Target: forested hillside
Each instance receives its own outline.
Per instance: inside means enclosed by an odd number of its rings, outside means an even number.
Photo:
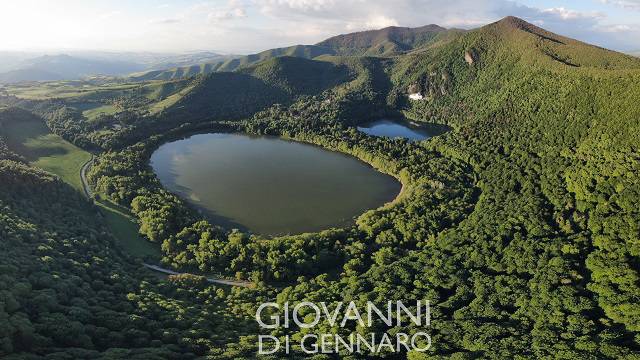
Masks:
[[[230,72],[245,67],[256,64],[262,61],[268,60],[284,56],[297,57],[307,59],[312,59],[324,55],[333,55],[337,52],[328,47],[309,45],[297,45],[291,47],[272,49],[258,53],[229,59],[185,67],[179,67],[166,70],[158,70],[132,75],[129,78],[134,81],[159,80],[167,80],[185,78],[200,75],[206,75],[215,72]]]
[[[221,273],[256,283],[256,289],[215,288],[196,276],[180,276],[167,282],[145,278],[136,261],[121,253],[90,205],[50,175],[28,167],[0,140],[2,188],[0,192],[3,257],[0,290],[7,294],[0,310],[6,320],[0,355],[24,352],[35,354],[65,353],[68,358],[86,356],[188,358],[203,356],[214,359],[256,358],[255,308],[262,302],[326,301],[332,307],[340,301],[371,302],[431,300],[431,334],[433,346],[429,352],[317,355],[314,359],[347,358],[480,359],[640,359],[640,207],[640,59],[564,38],[513,17],[470,31],[443,31],[429,26],[421,36],[401,29],[333,38],[331,46],[346,47],[361,55],[364,48],[383,43],[382,49],[393,49],[393,56],[325,56],[322,61],[280,56],[230,73],[215,73],[189,81],[189,91],[164,110],[156,113],[130,111],[115,130],[110,122],[89,122],[65,101],[6,101],[6,105],[27,108],[44,116],[50,128],[76,144],[99,151],[87,178],[96,192],[131,211],[144,237],[162,250],[164,266],[188,271]],[[279,136],[350,154],[403,183],[403,194],[393,203],[360,215],[352,226],[309,234],[270,238],[212,225],[203,214],[163,187],[147,162],[159,145],[189,133],[230,132]],[[402,114],[417,122],[431,121],[452,126],[452,132],[420,142],[364,135],[353,126],[370,119]],[[370,330],[353,324],[338,329],[322,318],[318,331],[343,334],[419,332],[415,325],[389,326],[378,320]],[[309,330],[296,327],[273,330],[272,335],[299,338]],[[262,358],[307,358],[298,347],[290,354]],[[421,100],[410,100],[407,95],[419,93]]]
[[[162,122],[171,121],[177,121],[181,122],[206,119],[211,120],[237,120],[264,109],[276,103],[286,104],[301,96],[317,94],[349,79],[350,71],[346,66],[336,65],[329,62],[309,60],[303,58],[285,57],[278,57],[232,73],[224,72],[211,74],[207,76],[196,80],[193,89],[160,116]]]
[[[416,28],[390,27],[378,30],[372,30],[336,36],[323,41],[316,45],[327,47],[332,49],[341,55],[376,56],[386,56],[397,55],[412,49],[423,46],[434,40],[439,36],[447,32],[447,29],[436,25],[429,25]]]
[[[336,36],[314,45],[301,45],[267,50],[259,53],[190,66],[173,68],[165,70],[156,70],[131,75],[128,79],[132,81],[165,80],[179,79],[216,72],[229,72],[253,65],[263,61],[283,56],[313,59],[323,56],[360,56],[387,57],[401,54],[422,47],[446,37],[450,33],[457,33],[461,30],[448,30],[436,25],[429,25],[417,28],[390,27],[378,30],[373,30]]]
[[[141,269],[141,263],[123,252],[106,228],[97,208],[75,190],[52,174],[26,164],[23,157],[10,150],[6,143],[4,128],[8,122],[24,120],[23,111],[0,110],[0,240],[0,357],[4,359],[34,359],[47,358],[70,359],[189,359],[206,352],[237,337],[235,331],[248,332],[252,324],[233,318],[246,313],[240,300],[235,302],[236,309],[230,311],[226,291],[207,285],[203,277],[195,276],[173,276],[164,282]],[[194,333],[188,329],[195,321],[208,331]],[[224,316],[216,319],[205,314],[224,311]],[[207,332],[217,328],[220,334],[213,337]]]

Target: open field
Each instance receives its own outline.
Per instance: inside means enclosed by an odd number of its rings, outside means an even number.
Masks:
[[[168,108],[178,102],[179,100],[193,89],[193,86],[188,86],[183,89],[172,94],[157,102],[156,102],[149,107],[149,112],[153,114],[160,112]]]
[[[92,120],[102,114],[112,115],[122,110],[120,106],[112,105],[119,99],[127,99],[136,101],[135,109],[155,114],[171,106],[177,102],[194,87],[186,80],[172,81],[150,81],[142,83],[108,83],[102,84],[79,80],[77,81],[59,81],[6,85],[1,90],[7,94],[26,100],[40,100],[57,99],[65,101],[68,105],[80,110],[87,119]]]
[[[23,99],[40,100],[55,98],[65,99],[79,97],[101,96],[101,93],[119,91],[125,91],[141,86],[137,83],[125,84],[109,84],[99,85],[83,81],[55,81],[53,82],[29,83],[9,85],[5,85],[5,89],[8,94],[16,96]]]
[[[77,190],[83,193],[83,187],[80,172],[85,163],[91,159],[91,154],[77,147],[63,139],[59,136],[51,133],[43,122],[35,120],[8,123],[4,128],[9,147],[27,160],[34,166],[38,167],[57,175],[64,181]],[[155,258],[159,256],[159,249],[152,244],[142,239],[138,233],[138,226],[125,211],[108,201],[97,199],[96,203],[100,208],[106,223],[123,248],[128,254],[139,257],[149,256]]]
[[[98,102],[88,102],[86,103],[82,103],[74,104],[74,108],[75,107],[82,111],[83,114],[87,119],[92,120],[96,118],[101,114],[110,115],[117,113],[119,109],[115,106],[110,104],[105,104]]]
[[[143,258],[150,257],[157,260],[160,256],[159,247],[141,238],[138,232],[138,226],[126,211],[111,202],[107,200],[97,199],[96,203],[101,209],[104,216],[104,219],[113,234],[119,242],[123,249],[130,255]]]
[[[24,157],[33,165],[41,168],[57,175],[76,189],[82,192],[82,186],[79,174],[80,170],[86,161],[92,158],[90,154],[69,143],[57,135],[51,133],[47,127],[40,121],[32,120],[34,121],[11,122],[5,126],[8,145],[16,152]]]

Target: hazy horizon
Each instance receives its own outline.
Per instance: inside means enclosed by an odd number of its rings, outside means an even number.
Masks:
[[[402,0],[391,2],[376,0],[364,2],[360,0],[233,0],[216,1],[168,0],[161,3],[148,0],[138,1],[134,4],[126,1],[96,1],[64,0],[53,3],[40,0],[25,0],[18,3],[4,1],[0,6],[0,29],[11,35],[0,42],[0,51],[49,52],[78,52],[82,51],[176,53],[200,51],[213,51],[226,54],[246,54],[262,50],[299,44],[313,44],[333,35],[392,26],[415,27],[430,24],[469,29],[487,24],[509,15],[516,16],[554,32],[607,48],[627,52],[640,50],[640,0],[537,1],[525,0],[479,0]]]

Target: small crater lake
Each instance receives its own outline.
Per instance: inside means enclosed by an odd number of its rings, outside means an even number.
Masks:
[[[400,192],[401,184],[393,177],[380,173],[367,164],[353,157],[314,146],[273,137],[256,137],[239,134],[214,133],[197,135],[162,145],[151,155],[151,166],[165,188],[177,194],[203,211],[213,223],[230,228],[237,228],[264,235],[272,236],[310,232],[351,224],[354,218],[367,210],[377,208],[394,199]]]
[[[395,138],[399,137],[408,139],[411,141],[421,141],[444,133],[451,130],[448,126],[439,124],[429,123],[418,124],[410,121],[402,120],[381,119],[370,122],[368,122],[357,127],[358,130],[369,135]]]

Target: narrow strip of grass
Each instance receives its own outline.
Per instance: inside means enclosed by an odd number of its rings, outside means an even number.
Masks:
[[[124,250],[129,254],[136,257],[145,258],[150,258],[156,260],[160,260],[161,254],[158,246],[147,241],[140,236],[138,230],[138,226],[127,212],[109,201],[97,198],[96,203],[100,208],[104,216],[105,221],[117,239]]]

